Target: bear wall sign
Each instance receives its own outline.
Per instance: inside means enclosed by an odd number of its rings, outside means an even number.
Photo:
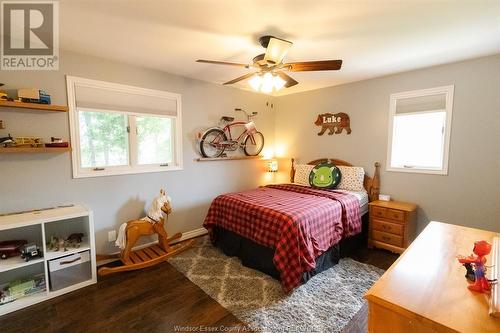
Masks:
[[[317,134],[320,136],[324,134],[329,129],[328,135],[336,134],[340,134],[345,128],[348,135],[351,133],[350,120],[349,116],[345,113],[338,113],[334,114],[328,113],[319,114],[314,124],[321,127],[321,131]]]

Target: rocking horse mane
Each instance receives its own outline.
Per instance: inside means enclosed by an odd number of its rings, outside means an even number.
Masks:
[[[170,197],[168,197],[164,191],[165,190],[161,190],[159,195],[153,199],[151,206],[147,213],[146,218],[148,218],[156,222],[161,221],[159,220],[163,218],[162,207],[165,203],[169,203],[171,201]]]
[[[161,189],[159,195],[154,198],[145,217],[137,220],[132,220],[121,225],[119,231],[115,244],[117,246],[122,250],[127,249],[126,252],[130,254],[131,248],[139,236],[144,235],[150,235],[156,232],[157,234],[156,228],[163,230],[163,226],[165,221],[163,214],[169,214],[171,211],[171,198],[166,194],[165,190]],[[130,233],[135,233],[134,239],[130,241],[129,236]]]

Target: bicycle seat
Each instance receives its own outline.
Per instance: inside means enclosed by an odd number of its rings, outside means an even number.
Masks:
[[[222,119],[221,120],[226,122],[230,122],[234,121],[235,118],[234,117],[224,116],[220,118]]]

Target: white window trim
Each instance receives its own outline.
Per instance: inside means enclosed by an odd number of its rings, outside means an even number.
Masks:
[[[454,85],[448,85],[439,87],[391,94],[390,99],[389,118],[388,135],[387,152],[386,171],[395,172],[417,173],[443,175],[448,175],[449,150],[450,146],[451,130],[453,103]],[[421,97],[433,95],[437,95],[438,94],[446,94],[446,116],[443,151],[443,168],[438,170],[427,168],[401,168],[391,167],[392,142],[393,130],[393,120],[396,113],[396,103],[398,99]],[[427,111],[411,113],[413,114],[431,112],[431,110]]]
[[[66,76],[67,86],[67,93],[69,113],[70,136],[72,147],[72,160],[73,178],[82,178],[145,173],[183,170],[182,141],[182,118],[181,95],[163,91],[144,88],[120,84],[83,78],[71,76]],[[177,107],[177,116],[172,116],[142,113],[119,112],[118,113],[139,116],[144,115],[148,115],[156,117],[162,117],[175,118],[175,128],[173,165],[165,166],[155,165],[129,166],[119,166],[107,167],[103,170],[97,171],[80,167],[81,163],[79,135],[78,110],[76,106],[75,91],[75,86],[83,86],[95,88],[100,88],[113,90],[121,92],[166,98],[175,99]],[[129,141],[129,160],[133,158],[134,151],[130,147]],[[85,110],[102,112],[104,110],[95,110],[87,109]],[[118,112],[110,110],[105,112]]]

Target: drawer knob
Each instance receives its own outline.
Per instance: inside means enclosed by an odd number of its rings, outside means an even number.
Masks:
[[[382,239],[386,241],[390,241],[390,238],[386,236],[383,236]]]

